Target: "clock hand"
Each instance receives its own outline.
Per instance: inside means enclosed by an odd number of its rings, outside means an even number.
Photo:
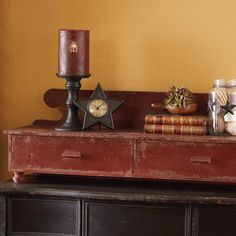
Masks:
[[[106,104],[104,102],[98,106],[97,107],[98,110],[103,104]]]

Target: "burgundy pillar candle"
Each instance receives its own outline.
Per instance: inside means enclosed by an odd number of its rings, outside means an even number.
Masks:
[[[79,76],[88,75],[89,73],[89,31],[87,30],[76,30],[60,29],[59,32],[58,65],[58,76],[62,77],[65,76]]]

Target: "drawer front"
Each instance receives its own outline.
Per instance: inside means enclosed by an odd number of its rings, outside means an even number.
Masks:
[[[137,158],[135,162],[134,170],[135,176],[139,177],[159,179],[180,180],[204,181],[215,182],[227,182],[236,183],[236,145],[232,144],[192,143],[178,142],[169,142],[147,141],[139,141],[137,144]]]
[[[119,176],[126,176],[131,174],[133,167],[133,141],[114,139],[107,139],[85,138],[54,137],[26,136],[16,135],[12,137],[10,161],[10,170],[14,170],[28,172],[32,171],[40,173],[76,174],[94,175]]]
[[[80,204],[76,201],[53,200],[27,197],[28,198],[8,198],[8,235],[62,235],[80,235],[80,224],[79,226],[80,218]]]
[[[236,215],[236,210],[235,206],[230,206],[228,207],[224,206],[220,207],[218,206],[212,207],[202,206],[204,207],[195,208],[194,211],[194,221],[193,223],[195,227],[193,227],[193,236],[235,236],[236,234],[236,227],[235,223]]]
[[[163,206],[144,205],[140,204],[137,205],[133,204],[117,203],[85,202],[83,209],[84,218],[83,227],[83,235],[86,236],[147,236],[189,236],[189,229],[186,227],[191,224],[188,222],[189,216],[189,210],[183,206],[169,206],[161,205]]]

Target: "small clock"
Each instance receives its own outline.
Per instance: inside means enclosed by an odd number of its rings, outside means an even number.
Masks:
[[[92,116],[97,117],[103,117],[108,111],[108,105],[106,101],[102,99],[93,99],[95,100],[91,100],[88,104],[88,110]]]
[[[82,130],[84,130],[98,123],[102,124],[107,127],[113,129],[114,129],[114,126],[112,114],[123,102],[124,101],[118,100],[112,100],[107,98],[99,83],[98,84],[96,88],[93,92],[89,99],[78,100],[74,100],[74,104],[85,112]]]

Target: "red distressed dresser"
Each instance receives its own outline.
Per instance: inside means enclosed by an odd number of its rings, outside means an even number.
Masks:
[[[215,183],[225,183],[236,184],[236,137],[230,136],[219,137],[207,136],[169,135],[144,134],[142,130],[144,119],[144,115],[151,112],[156,112],[149,104],[160,101],[165,97],[164,93],[146,92],[124,92],[108,91],[106,96],[125,100],[125,103],[113,115],[116,131],[104,130],[100,131],[95,129],[81,132],[61,132],[55,131],[55,127],[59,125],[63,120],[57,121],[38,120],[34,122],[34,125],[17,129],[5,131],[8,136],[9,152],[9,171],[14,172],[13,181],[18,182],[23,180],[24,173],[35,173],[73,175],[128,178],[158,180],[183,181]],[[45,93],[44,99],[48,106],[53,107],[58,107],[63,106],[66,96],[66,90],[60,90],[52,89]],[[206,114],[207,94],[196,94],[198,98],[199,109],[197,114]],[[81,91],[80,97],[89,97],[92,91]]]

